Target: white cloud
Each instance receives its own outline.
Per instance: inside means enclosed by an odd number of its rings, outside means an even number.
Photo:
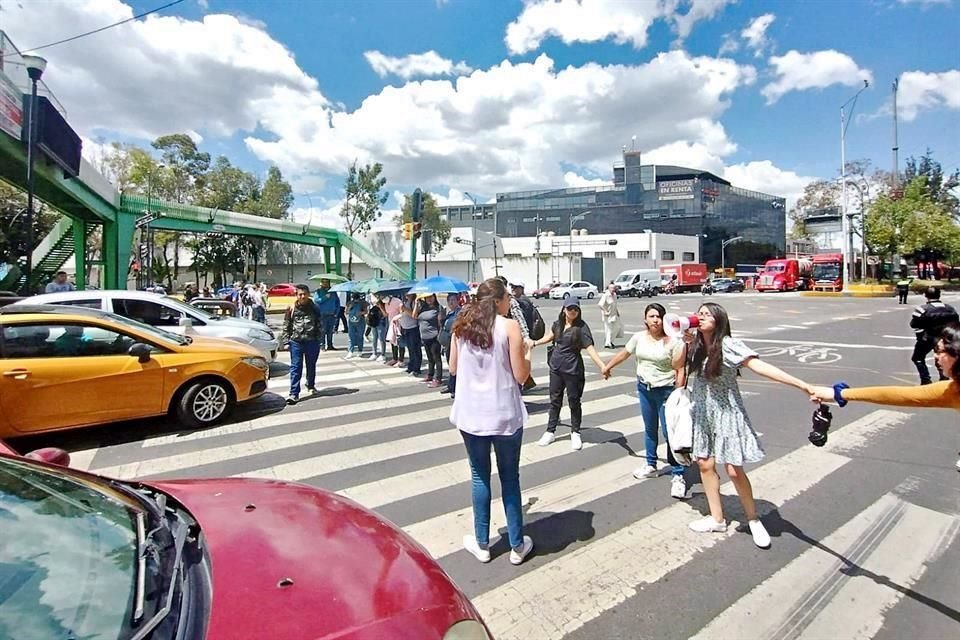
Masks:
[[[773,44],[766,32],[770,25],[775,21],[775,14],[764,14],[753,19],[741,32],[741,37],[747,41],[747,44],[754,52],[755,57],[761,57]]]
[[[919,71],[904,72],[900,77],[898,93],[898,115],[906,121],[911,121],[915,119],[920,111],[940,108],[960,110],[960,70],[952,70],[939,73],[931,73]],[[888,104],[887,113],[892,108]]]
[[[805,186],[818,178],[811,176],[803,176],[791,171],[780,169],[767,160],[736,164],[725,168],[720,174],[736,186],[769,194],[786,197],[787,203],[787,211],[791,209],[797,200],[802,196]]]
[[[723,35],[723,40],[719,49],[718,54],[720,56],[736,52],[740,49],[740,44],[735,34],[731,33],[728,33]]]
[[[860,86],[864,80],[872,81],[872,73],[868,70],[859,68],[851,56],[832,50],[827,50],[810,53],[800,53],[794,49],[781,56],[772,56],[769,61],[777,79],[763,87],[761,92],[765,97],[768,104],[773,104],[788,92],[823,88],[836,84],[851,86]]]
[[[392,74],[405,79],[418,77],[464,75],[471,72],[472,68],[463,61],[455,63],[448,59],[442,57],[433,50],[428,51],[422,54],[413,54],[402,57],[392,57],[375,50],[364,52],[364,56],[375,72],[382,78]]]
[[[572,171],[564,172],[563,178],[563,182],[566,187],[571,187],[604,186],[612,184],[612,178],[587,178]]]
[[[567,44],[578,42],[596,42],[612,38],[617,44],[630,44],[638,50],[646,45],[648,28],[659,18],[671,23],[681,41],[688,36],[697,22],[714,17],[730,0],[660,0],[656,2],[625,2],[621,0],[534,0],[527,3],[519,16],[507,28],[505,41],[510,54],[521,54],[536,50],[545,38],[557,37]],[[688,7],[685,14],[677,10],[682,7]]]
[[[906,5],[921,5],[925,7],[935,5],[950,5],[952,2],[952,0],[898,0],[899,4]]]
[[[637,65],[587,65],[557,69],[548,56],[517,64],[508,61],[452,79],[412,81],[382,88],[351,111],[326,99],[316,81],[300,69],[290,52],[267,33],[228,16],[206,15],[200,20],[152,18],[118,27],[111,35],[109,51],[96,36],[51,49],[46,79],[70,113],[70,122],[82,135],[150,139],[169,132],[190,131],[211,141],[241,132],[249,149],[262,161],[278,165],[300,194],[340,187],[346,167],[353,162],[382,162],[389,187],[414,185],[455,196],[454,190],[483,194],[562,185],[566,174],[608,176],[622,146],[636,134],[636,147],[661,160],[718,170],[736,147],[720,123],[734,91],[757,80],[754,67],[674,49]],[[5,26],[16,43],[41,42],[47,31],[86,30],[133,14],[120,0],[98,0],[78,9],[72,0],[52,1],[4,6]]]

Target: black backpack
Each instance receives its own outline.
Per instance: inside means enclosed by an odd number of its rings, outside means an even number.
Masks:
[[[528,327],[530,336],[533,340],[540,340],[545,334],[545,329],[546,331],[545,323],[537,307],[533,306],[533,323]]]
[[[381,309],[376,305],[370,306],[367,316],[367,322],[368,326],[373,327],[378,327],[383,317],[383,313]]]

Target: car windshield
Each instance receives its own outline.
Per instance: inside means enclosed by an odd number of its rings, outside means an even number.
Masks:
[[[816,264],[813,268],[813,278],[819,280],[835,280],[840,278],[840,266],[836,264]]]
[[[64,474],[10,458],[0,457],[0,516],[3,522],[3,540],[0,553],[0,638],[82,638],[92,640],[125,638],[134,634],[131,627],[135,588],[137,540],[135,521],[138,509],[121,495],[114,496]]]
[[[559,285],[557,286],[562,287],[570,287],[574,286],[574,283],[570,282],[566,282]]]
[[[197,315],[205,319],[216,319],[217,317],[200,308],[183,302],[179,299],[167,296],[165,299],[165,303],[169,306],[179,311],[188,315],[192,314]]]
[[[785,271],[785,265],[781,264],[776,264],[774,265],[769,265],[766,267],[766,271],[771,272],[781,272]]]
[[[104,314],[112,321],[130,328],[135,329],[157,339],[164,341],[173,342],[182,346],[192,343],[192,338],[167,331],[161,328],[153,326],[119,315],[110,313]]]
[[[627,282],[632,280],[633,276],[628,274],[626,274],[619,276],[616,280],[616,282]]]

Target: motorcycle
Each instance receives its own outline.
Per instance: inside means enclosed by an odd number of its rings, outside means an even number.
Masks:
[[[712,295],[715,291],[711,282],[709,281],[704,281],[701,288],[701,295]]]

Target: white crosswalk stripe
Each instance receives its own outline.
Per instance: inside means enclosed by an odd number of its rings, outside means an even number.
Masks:
[[[623,509],[624,497],[643,491],[669,500],[669,477],[638,481],[631,473],[644,462],[644,428],[638,412],[634,377],[627,375],[604,381],[591,372],[584,396],[583,451],[572,451],[563,426],[555,443],[541,448],[535,442],[547,420],[545,392],[524,397],[531,409],[520,457],[525,528],[542,531],[559,514],[615,509],[602,515],[613,523],[607,529],[540,556],[511,571],[492,573],[462,549],[462,536],[473,531],[469,468],[459,432],[449,424],[450,399],[379,362],[342,360],[339,354],[322,354],[317,387],[352,389],[355,393],[314,398],[297,407],[204,430],[155,436],[144,441],[76,453],[100,473],[121,477],[224,475],[306,481],[331,488],[363,505],[387,513],[452,573],[478,578],[459,579],[497,639],[558,640],[603,618],[633,597],[668,581],[663,579],[691,564],[708,563],[710,556],[735,543],[736,522],[721,534],[695,534],[686,525],[703,514],[701,504],[676,501],[635,516]],[[960,536],[960,517],[909,503],[901,491],[878,488],[867,509],[851,511],[833,532],[763,575],[752,590],[738,592],[686,635],[702,638],[833,638],[835,629],[856,629],[855,637],[872,638],[882,629],[886,614]],[[793,501],[803,501],[825,479],[848,468],[867,446],[915,418],[904,412],[877,409],[848,424],[836,425],[825,448],[803,446],[789,450],[749,472],[763,515]],[[491,507],[491,541],[506,525],[498,498]],[[270,389],[283,390],[289,382],[276,366]],[[720,487],[725,496],[736,496],[731,482]],[[845,572],[850,562],[861,568],[857,573]],[[667,454],[661,442],[658,459]]]

